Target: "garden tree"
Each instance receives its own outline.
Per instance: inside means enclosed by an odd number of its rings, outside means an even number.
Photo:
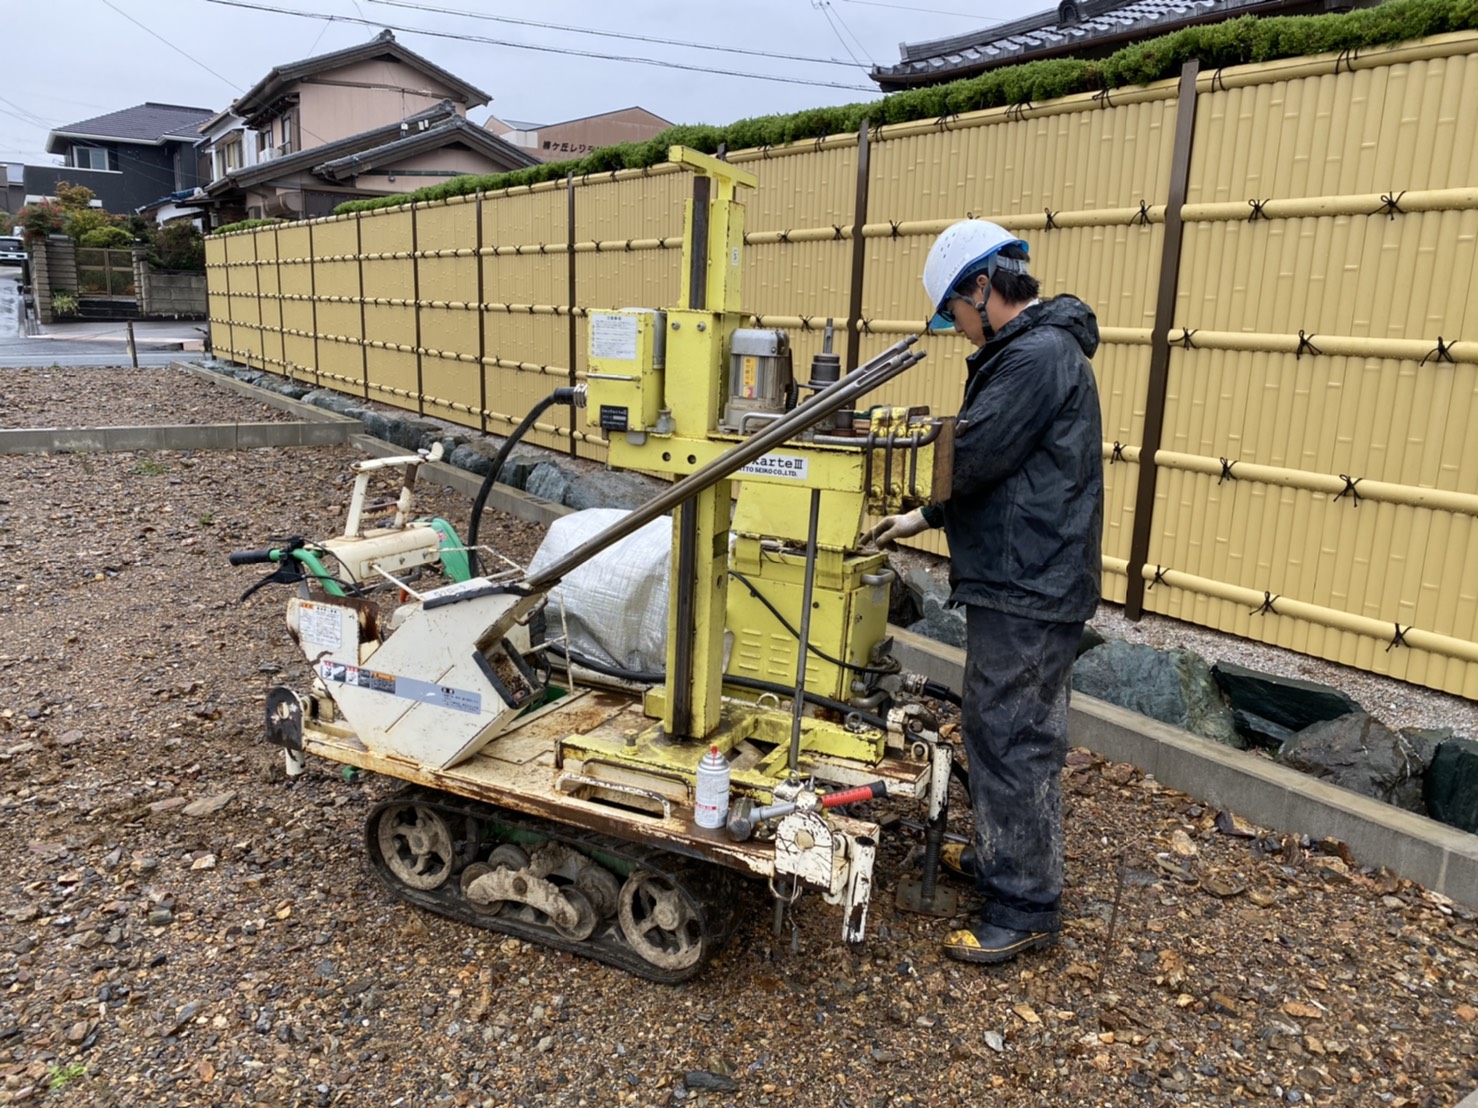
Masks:
[[[32,242],[46,238],[48,235],[61,233],[65,226],[65,211],[58,202],[51,200],[44,200],[29,204],[23,207],[16,217],[27,240]]]
[[[94,191],[83,185],[77,185],[64,181],[58,181],[55,187],[56,196],[62,207],[70,212],[74,212],[89,209],[95,197]]]
[[[205,252],[203,236],[199,230],[190,223],[178,222],[153,229],[150,238],[150,262],[158,267],[169,270],[203,271],[205,266]]]

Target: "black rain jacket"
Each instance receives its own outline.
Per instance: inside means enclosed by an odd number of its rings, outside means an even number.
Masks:
[[[1103,489],[1101,413],[1095,379],[1089,361],[1100,341],[1093,310],[1075,297],[1062,296],[1030,305],[970,357],[963,404],[956,423],[952,494],[941,506],[951,554],[952,601],[1050,622],[1086,621],[1095,613],[1100,596]]]

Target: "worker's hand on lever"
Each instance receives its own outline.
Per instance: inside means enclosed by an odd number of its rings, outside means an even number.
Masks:
[[[885,517],[868,532],[864,541],[884,550],[894,549],[899,541],[921,533],[930,528],[921,508],[906,513]]]

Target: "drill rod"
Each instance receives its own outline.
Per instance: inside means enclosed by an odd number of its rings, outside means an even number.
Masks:
[[[727,478],[746,465],[919,362],[926,355],[908,349],[919,336],[908,336],[827,388],[819,391],[763,430],[698,469],[616,523],[590,539],[524,582],[525,586],[536,591],[553,587],[568,573],[604,549]]]
[[[797,774],[799,757],[802,723],[805,707],[805,682],[809,649],[809,636],[821,501],[821,490],[816,488],[811,491],[801,616],[798,637],[796,677],[796,687],[792,708],[792,728],[788,759],[788,768],[791,775]]]

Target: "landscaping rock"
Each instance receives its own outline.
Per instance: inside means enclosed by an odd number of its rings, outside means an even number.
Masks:
[[[1250,745],[1270,748],[1276,750],[1296,734],[1294,730],[1245,710],[1233,708],[1234,725],[1237,731]]]
[[[1081,655],[1073,669],[1073,689],[1232,747],[1245,748],[1245,743],[1237,734],[1230,709],[1224,703],[1207,664],[1191,651],[1176,649],[1163,652],[1149,646],[1112,640]]]
[[[302,397],[303,401],[328,411],[343,415],[351,414],[353,410],[359,408],[361,403],[360,399],[327,389],[317,389],[307,393]]]
[[[565,503],[577,510],[593,508],[613,508],[633,510],[650,501],[660,490],[656,482],[636,474],[611,471],[599,471],[576,477],[571,481],[565,495]]]
[[[1109,640],[1091,624],[1085,624],[1077,651],[1077,656],[1079,657]]]
[[[271,386],[271,391],[294,400],[300,400],[313,391],[312,387],[295,381],[284,381]]]
[[[1424,777],[1424,799],[1428,813],[1432,818],[1471,833],[1478,833],[1478,742],[1466,739],[1449,739],[1438,746]]]
[[[385,442],[392,442],[391,438],[393,425],[396,421],[394,417],[370,408],[359,408],[348,413],[359,417],[363,423],[367,435]]]
[[[1227,662],[1219,662],[1211,668],[1216,681],[1234,711],[1244,713],[1249,725],[1262,737],[1280,734],[1263,726],[1266,722],[1291,732],[1301,731],[1315,723],[1362,711],[1361,706],[1342,691],[1326,685],[1257,671]]]
[[[903,583],[908,594],[912,596],[920,614],[916,621],[907,626],[910,631],[952,646],[965,648],[967,639],[964,607],[946,608],[951,591],[947,585],[936,580],[921,568],[914,568],[903,574]]]
[[[1421,800],[1420,790],[1402,786],[1421,778],[1421,770],[1408,741],[1363,711],[1314,724],[1300,731],[1284,744],[1275,758],[1278,762],[1361,794],[1412,810],[1410,805]]]
[[[389,442],[409,451],[415,451],[429,446],[431,442],[439,440],[447,432],[442,426],[429,420],[412,417],[394,420],[391,425]]]
[[[491,449],[486,444],[469,442],[458,446],[450,452],[447,461],[455,467],[472,473],[478,476],[485,476],[491,468],[495,448]]]
[[[538,496],[555,503],[564,503],[571,481],[571,475],[560,467],[550,462],[542,462],[534,468],[527,481],[526,491],[533,495]]]

